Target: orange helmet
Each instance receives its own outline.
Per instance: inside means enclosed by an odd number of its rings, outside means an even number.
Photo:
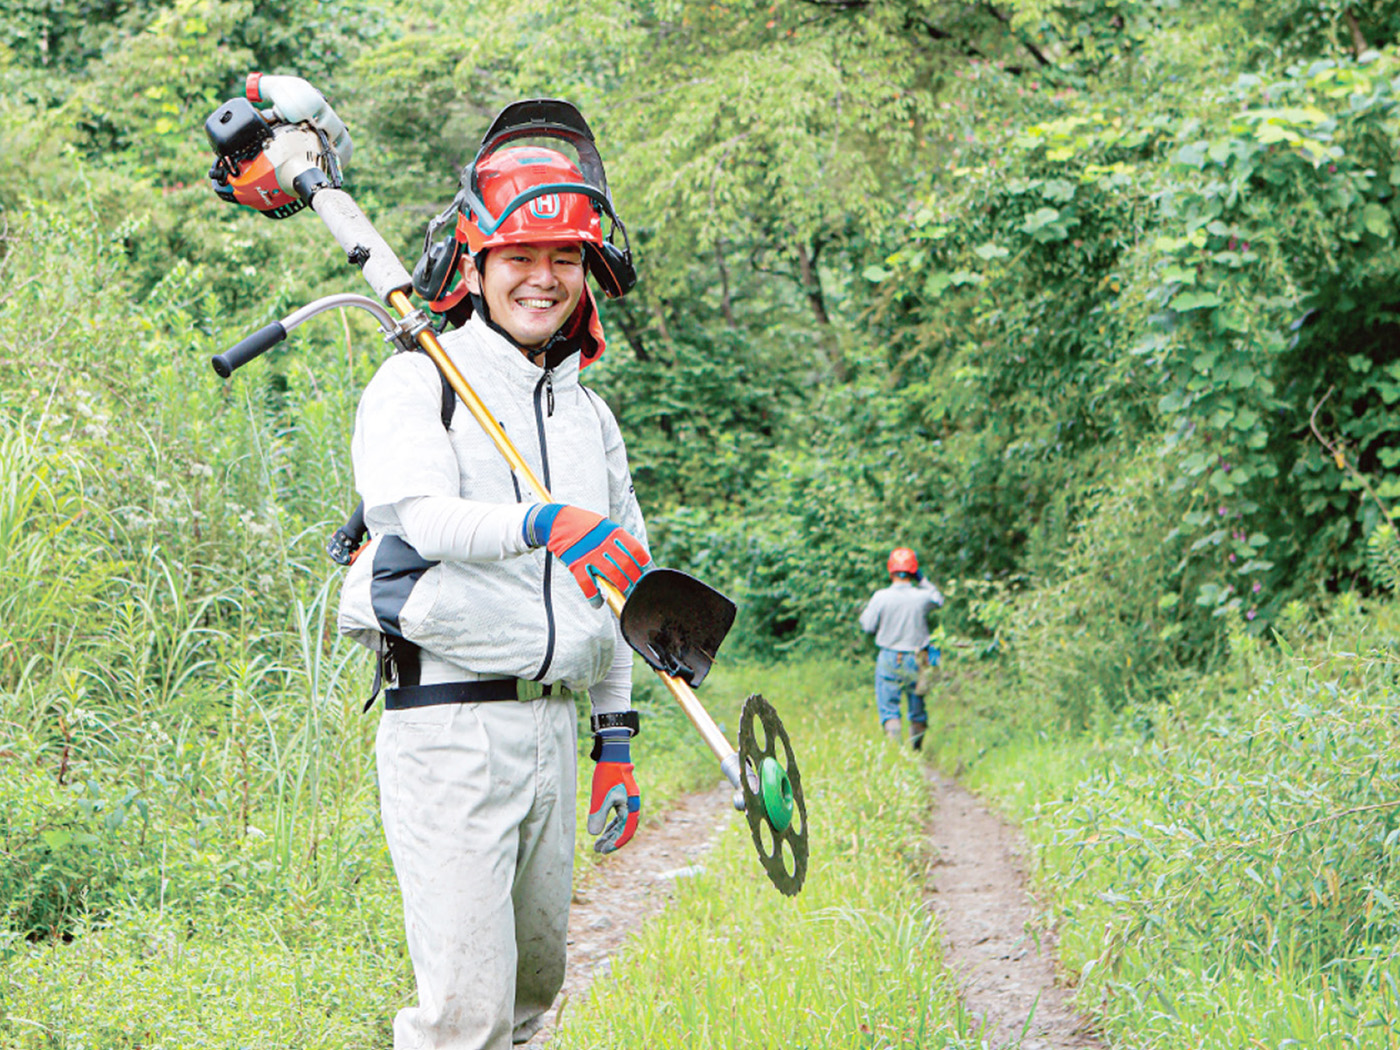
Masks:
[[[915,574],[918,570],[918,560],[913,550],[901,547],[892,551],[887,561],[887,571],[892,574],[901,573]]]
[[[470,211],[459,212],[456,229],[457,238],[467,245],[472,254],[498,246],[549,241],[576,241],[598,246],[604,240],[598,211],[583,190],[587,184],[577,166],[556,150],[541,147],[519,146],[501,150],[484,158],[473,171],[477,192],[469,202]]]

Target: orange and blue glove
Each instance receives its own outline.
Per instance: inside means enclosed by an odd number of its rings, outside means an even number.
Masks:
[[[624,728],[600,730],[597,735],[600,746],[596,749],[597,757],[592,782],[587,828],[590,834],[598,836],[593,847],[597,853],[609,853],[623,846],[633,837],[638,824],[641,804],[640,792],[633,774],[634,767],[630,758],[630,731]]]
[[[638,540],[612,520],[575,506],[559,504],[540,504],[533,507],[526,516],[523,528],[526,541],[532,547],[545,547],[562,560],[572,573],[590,604],[600,606],[603,600],[596,583],[596,578],[605,579],[625,596],[629,595],[643,574],[651,568],[650,555]]]

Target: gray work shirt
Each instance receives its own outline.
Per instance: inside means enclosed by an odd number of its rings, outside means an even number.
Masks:
[[[878,591],[871,597],[860,617],[860,626],[867,633],[873,633],[878,647],[903,652],[913,652],[926,646],[929,639],[927,616],[930,611],[943,603],[943,596],[929,580],[925,579],[917,583],[898,581]]]

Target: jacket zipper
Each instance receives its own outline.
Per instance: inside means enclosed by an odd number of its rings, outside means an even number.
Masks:
[[[534,403],[543,479],[546,488],[552,488],[545,427],[545,406],[542,402],[542,392],[547,392],[547,415],[552,417],[554,409],[554,400],[551,368],[546,368],[534,391]],[[541,681],[547,673],[551,664],[556,642],[556,627],[552,601],[552,568],[554,555],[546,550],[543,580],[543,595],[547,626],[547,637],[545,653],[542,663],[532,680]]]

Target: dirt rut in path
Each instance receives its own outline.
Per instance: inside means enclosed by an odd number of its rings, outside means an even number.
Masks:
[[[723,782],[711,790],[684,796],[652,822],[644,826],[627,846],[602,860],[576,889],[570,914],[568,958],[564,985],[543,1028],[525,1045],[530,1048],[544,1047],[557,1021],[584,1000],[590,981],[609,972],[613,955],[647,919],[663,909],[677,880],[696,874],[698,867],[733,814],[731,786]]]
[[[1053,937],[1042,932],[1038,941],[1027,929],[1035,907],[1028,890],[1023,861],[1025,849],[1022,837],[961,786],[929,771],[935,804],[929,836],[936,853],[927,900],[940,917],[948,967],[961,984],[968,1013],[985,1026],[980,1033],[987,1046],[998,1047],[1017,1043],[1024,1050],[1054,1050],[1100,1046],[1084,1019],[1069,1006],[1069,992],[1055,984]]]

